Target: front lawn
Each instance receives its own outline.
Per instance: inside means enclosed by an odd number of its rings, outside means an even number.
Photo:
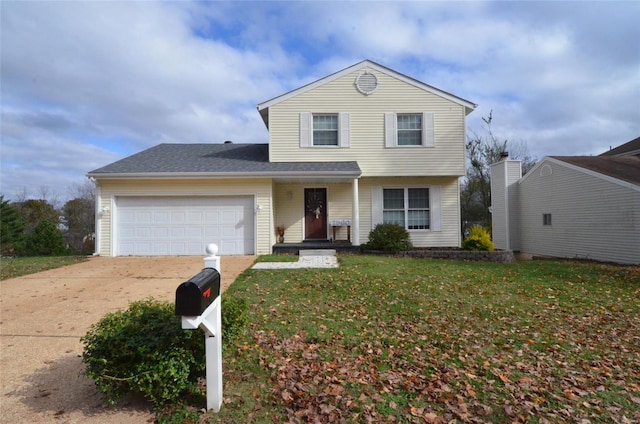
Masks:
[[[245,337],[224,352],[224,404],[219,414],[209,414],[210,422],[447,422],[633,422],[640,417],[640,268],[574,262],[534,261],[504,265],[481,263],[350,255],[340,256],[340,269],[247,270],[226,293],[247,298],[250,306],[250,327]]]
[[[4,258],[0,259],[0,280],[4,280],[56,268],[86,261],[86,257],[76,256],[43,256],[39,257]]]

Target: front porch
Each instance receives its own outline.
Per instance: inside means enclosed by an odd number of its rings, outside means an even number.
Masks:
[[[346,241],[335,241],[328,240],[324,241],[306,241],[298,243],[277,243],[273,245],[273,254],[283,254],[298,255],[300,250],[332,249],[340,253],[358,253],[360,250],[360,246],[355,246],[351,243]]]

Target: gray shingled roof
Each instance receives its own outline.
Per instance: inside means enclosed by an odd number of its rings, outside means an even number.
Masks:
[[[268,144],[241,144],[229,143],[227,144],[161,144],[88,173],[89,177],[130,176],[147,176],[173,174],[196,174],[228,176],[253,175],[274,176],[285,175],[359,176],[361,171],[356,161],[332,162],[269,162],[269,155]]]
[[[601,154],[600,156],[606,156],[629,155],[633,155],[640,156],[640,136],[630,141],[608,151]]]
[[[551,156],[551,158],[584,168],[624,181],[640,186],[640,158],[632,156]]]

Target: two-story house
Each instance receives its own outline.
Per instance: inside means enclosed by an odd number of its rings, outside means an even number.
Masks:
[[[354,247],[366,242],[370,231],[379,223],[394,222],[407,228],[415,247],[448,247],[460,245],[459,177],[465,175],[465,121],[475,104],[370,61],[366,60],[260,104],[256,107],[269,131],[269,144],[162,144],[88,173],[97,183],[97,254],[108,256],[135,255],[201,255],[207,243],[218,243],[222,255],[271,253],[276,244],[310,241],[348,241]],[[284,240],[279,240],[278,227],[284,230]]]

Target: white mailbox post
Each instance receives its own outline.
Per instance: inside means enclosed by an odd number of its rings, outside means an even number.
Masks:
[[[193,329],[202,328],[205,334],[206,376],[207,409],[219,412],[222,404],[223,393],[222,372],[221,296],[220,291],[220,258],[217,254],[219,248],[214,244],[209,244],[205,251],[210,255],[204,259],[205,269],[200,273],[178,287],[176,294],[176,315],[182,315],[182,329]]]

